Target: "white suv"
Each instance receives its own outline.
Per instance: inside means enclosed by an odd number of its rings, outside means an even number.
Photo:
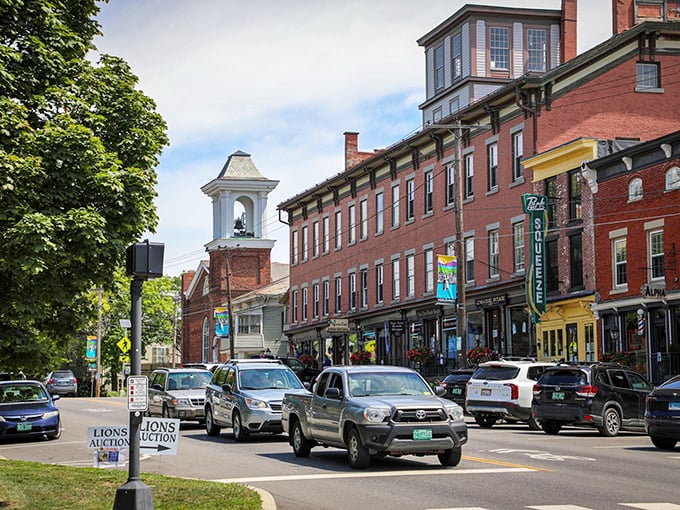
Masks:
[[[485,428],[490,428],[499,420],[510,422],[526,421],[532,430],[540,430],[540,426],[532,415],[533,386],[545,369],[556,364],[547,362],[501,360],[481,363],[471,377],[467,384],[466,399],[465,403],[467,412],[472,415],[479,426]]]

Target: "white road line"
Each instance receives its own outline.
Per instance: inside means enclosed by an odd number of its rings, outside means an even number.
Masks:
[[[8,445],[0,447],[0,451],[3,450],[33,448],[44,448],[45,446],[44,442],[40,442],[36,441],[36,442],[28,444],[18,444]],[[84,444],[88,441],[71,441],[67,442],[63,441],[58,441],[58,443],[52,443],[56,446],[57,445],[62,446],[60,445],[77,444]]]
[[[487,509],[480,507],[454,507],[450,508],[446,508],[430,509],[426,509],[429,510],[487,510]]]
[[[532,506],[526,507],[531,509],[540,510],[590,510],[589,508],[576,505],[543,505],[539,506]]]
[[[248,483],[282,481],[313,480],[322,479],[337,479],[383,477],[414,476],[449,475],[478,474],[501,473],[530,472],[534,472],[537,470],[526,468],[485,468],[481,469],[447,469],[425,470],[407,470],[403,471],[377,472],[328,473],[319,474],[301,475],[269,476],[226,479],[215,479],[211,481],[225,483]]]
[[[669,503],[619,503],[619,505],[638,509],[643,510],[680,510],[680,505]]]

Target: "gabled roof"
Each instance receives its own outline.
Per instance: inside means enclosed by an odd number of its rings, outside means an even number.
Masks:
[[[251,155],[239,150],[230,155],[217,178],[220,179],[266,179],[255,166],[251,159]]]
[[[193,293],[201,280],[202,275],[209,275],[210,271],[210,267],[209,260],[201,260],[195,272],[187,290],[185,294],[185,298],[190,299]]]

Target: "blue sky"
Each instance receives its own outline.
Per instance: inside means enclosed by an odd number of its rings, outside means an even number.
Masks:
[[[288,263],[288,228],[278,221],[277,204],[344,170],[344,131],[359,132],[359,149],[366,152],[391,145],[419,130],[423,119],[417,105],[424,101],[425,57],[416,41],[467,3],[461,0],[239,0],[114,0],[102,5],[98,18],[104,36],[94,39],[99,51],[124,58],[139,78],[139,88],[156,102],[158,110],[169,125],[170,146],[164,150],[158,170],[158,230],[147,238],[165,244],[165,274],[174,276],[197,267],[200,259],[207,259],[204,245],[212,240],[212,213],[210,199],[199,190],[218,175],[229,155],[239,150],[248,152],[263,176],[281,182],[269,196],[267,229],[269,238],[276,240],[271,260]],[[578,0],[578,48],[580,53],[611,36],[611,0]],[[522,7],[560,8],[560,0],[476,0],[468,3]]]

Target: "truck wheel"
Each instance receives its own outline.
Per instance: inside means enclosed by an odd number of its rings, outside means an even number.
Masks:
[[[546,420],[541,422],[541,426],[545,433],[550,435],[554,435],[558,434],[561,428],[561,423],[557,421]]]
[[[541,430],[541,426],[540,425],[534,416],[531,416],[527,422],[531,430]]]
[[[609,407],[604,411],[602,419],[602,426],[598,427],[600,434],[607,437],[613,437],[619,434],[621,424],[621,420],[618,412],[614,407]]]
[[[462,447],[457,447],[446,451],[442,454],[438,454],[438,458],[442,466],[457,466],[460,462],[462,455]]]
[[[497,420],[497,418],[492,416],[486,416],[479,415],[475,416],[475,422],[482,428],[490,428],[494,425]]]
[[[356,428],[353,428],[349,434],[347,446],[348,450],[348,458],[350,466],[355,469],[359,469],[368,467],[370,463],[370,455],[368,449],[363,446],[361,440],[360,436]]]
[[[299,421],[296,421],[294,425],[293,431],[292,444],[294,453],[296,457],[308,457],[310,453],[312,446],[312,441],[306,439],[303,433],[301,425]]]
[[[244,428],[241,419],[240,414],[237,410],[233,416],[232,423],[232,427],[233,435],[235,440],[241,442],[247,440],[249,436],[249,432]]]
[[[650,438],[655,447],[662,450],[673,450],[677,442],[675,439],[667,438],[663,438],[654,436],[650,436]]]
[[[205,427],[208,435],[214,437],[220,435],[221,428],[215,424],[211,408],[208,408],[206,411]]]

